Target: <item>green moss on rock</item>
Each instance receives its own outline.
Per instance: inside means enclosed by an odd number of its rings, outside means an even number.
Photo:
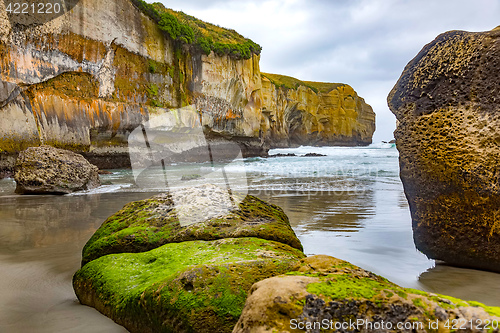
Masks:
[[[213,241],[193,241],[174,244],[168,244],[144,253],[135,253],[115,254],[102,257],[87,264],[75,274],[73,281],[74,289],[81,303],[92,306],[133,332],[231,332],[242,311],[249,290],[253,283],[266,278],[287,272],[304,256],[301,251],[280,243],[254,238],[232,238]]]
[[[29,87],[26,91],[27,96],[32,100],[34,100],[37,94],[52,95],[66,97],[66,96],[89,102],[97,98],[99,90],[99,84],[95,78],[90,74],[82,72],[78,72],[65,72],[60,74],[55,77],[43,82],[31,85]]]
[[[215,218],[201,223],[197,223],[182,227],[177,216],[171,196],[167,194],[161,194],[148,199],[127,204],[123,209],[107,219],[86,244],[83,250],[82,265],[108,254],[130,252],[134,253],[148,251],[168,243],[196,240],[213,240],[225,238],[246,237],[254,237],[281,242],[302,251],[302,246],[291,227],[287,216],[280,207],[267,203],[253,196],[247,196],[240,204],[238,209],[224,216]]]
[[[377,281],[376,279],[364,278],[351,279],[349,276],[341,276],[333,276],[325,282],[315,283],[310,284],[307,289],[310,293],[318,295],[324,295],[331,299],[363,298],[371,299],[389,287],[385,281]]]
[[[297,89],[301,86],[307,87],[317,93],[319,92],[318,88],[317,88],[310,84],[295,78],[288,76],[276,74],[265,73],[261,73],[261,77],[268,79],[272,83],[278,88]]]
[[[236,333],[266,331],[289,331],[292,320],[305,326],[321,323],[325,320],[340,323],[364,321],[372,324],[382,322],[393,324],[393,329],[381,329],[380,332],[403,331],[395,329],[399,323],[422,323],[417,332],[431,331],[450,332],[445,326],[446,320],[456,320],[463,322],[480,319],[499,322],[499,307],[489,307],[477,302],[468,302],[451,297],[432,294],[417,290],[403,288],[377,275],[329,256],[319,255],[302,259],[292,272],[261,281],[254,285],[241,316],[233,332]],[[430,327],[429,323],[437,320],[441,323],[438,327]],[[368,326],[358,327],[359,331],[371,331]]]

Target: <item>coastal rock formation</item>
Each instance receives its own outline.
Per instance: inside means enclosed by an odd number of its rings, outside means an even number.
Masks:
[[[82,268],[73,276],[74,290],[81,303],[95,308],[132,332],[231,332],[240,315],[250,288],[255,282],[290,271],[304,255],[301,250],[302,246],[289,225],[287,217],[279,207],[266,203],[248,195],[233,212],[221,216],[214,207],[200,205],[205,197],[213,198],[206,192],[201,199],[185,200],[184,207],[173,206],[171,194],[162,194],[149,199],[132,203],[106,221],[84,247]],[[205,221],[182,226],[178,218],[179,212],[186,209],[193,212],[211,210]],[[213,185],[185,189],[198,195],[200,189],[213,191],[217,195]]]
[[[453,31],[442,34],[423,48],[419,54],[409,63],[388,97],[388,105],[399,121],[395,135],[400,157],[401,177],[409,203],[413,222],[414,238],[417,248],[431,258],[442,260],[456,265],[484,269],[500,272],[500,131],[500,110],[498,100],[500,92],[500,26],[491,31],[474,33],[462,31]]]
[[[167,244],[148,252],[128,254],[114,254],[102,257],[87,264],[74,275],[73,282],[74,290],[81,303],[95,308],[132,332],[231,332],[239,317],[252,284],[260,280],[287,272],[303,255],[300,251],[283,244],[252,237],[247,238],[227,238],[214,241],[192,241]]]
[[[375,130],[375,114],[372,109],[349,85],[336,83],[327,83],[304,81],[281,75],[262,73],[263,114],[269,129],[268,135],[271,147],[286,147],[302,145],[328,146],[337,145],[346,146],[367,145],[372,143],[372,136]]]
[[[281,208],[275,205],[267,203],[253,196],[247,195],[236,208],[229,213],[217,213],[217,207],[210,206],[203,210],[200,200],[207,197],[213,200],[221,197],[219,191],[225,191],[214,185],[207,185],[196,188],[187,188],[186,191],[198,194],[198,200],[191,196],[186,200],[181,200],[194,209],[190,214],[201,214],[205,221],[184,226],[179,223],[179,208],[174,201],[171,194],[161,194],[145,200],[129,203],[121,210],[107,219],[87,243],[83,250],[82,265],[105,255],[114,253],[141,252],[147,251],[169,243],[196,240],[215,240],[225,238],[254,237],[283,243],[302,251],[302,246],[291,227],[288,218]],[[198,189],[202,190],[203,194],[197,193]]]
[[[427,332],[432,331],[447,332],[452,331],[454,320],[458,323],[467,323],[462,327],[469,332],[486,332],[496,330],[479,323],[500,321],[500,308],[486,306],[476,302],[467,302],[454,298],[400,287],[379,276],[343,261],[329,256],[318,255],[305,258],[289,273],[257,282],[251,289],[240,319],[234,328],[233,333],[262,332],[291,332],[300,331],[315,332],[332,331],[347,332],[351,331],[362,332]]]
[[[207,55],[197,47],[174,39],[160,27],[154,16],[167,10],[159,7],[150,15],[138,7],[142,1],[118,0],[109,5],[95,0],[82,0],[68,13],[40,26],[26,27],[11,25],[4,9],[0,15],[2,27],[0,34],[1,53],[0,57],[2,88],[0,92],[0,114],[4,120],[0,125],[0,150],[13,153],[41,143],[85,153],[90,160],[95,159],[100,167],[114,167],[126,164],[128,134],[152,115],[191,104],[198,104],[203,114],[203,124],[209,125],[215,133],[228,131],[232,136],[239,137],[250,147],[262,145],[258,135],[260,128],[260,105],[256,93],[260,88],[259,56],[257,51],[241,56],[231,54]],[[235,43],[247,43],[245,39],[234,32],[226,32]],[[234,114],[227,125],[214,126],[225,121],[227,112]],[[218,28],[207,23],[205,27],[209,30]],[[225,30],[219,28],[221,37]]]
[[[20,153],[15,166],[15,173],[14,178],[17,184],[16,193],[21,194],[66,194],[78,191],[93,189],[100,186],[100,182],[97,167],[91,164],[81,155],[68,151],[47,146],[41,146],[39,147],[31,147]]]
[[[349,87],[333,90],[340,95],[334,112],[327,111],[329,120],[333,127],[323,126],[322,117],[316,116],[331,97],[329,91],[316,98],[327,102],[313,102],[314,106],[304,106],[305,99],[297,97],[298,105],[285,108],[268,106],[263,114],[263,95],[275,92],[264,92],[259,65],[261,47],[237,33],[196,19],[183,13],[166,9],[160,4],[149,5],[140,0],[118,0],[110,4],[95,0],[82,0],[68,13],[38,26],[25,26],[9,21],[3,3],[0,3],[0,115],[0,153],[14,155],[29,147],[44,144],[79,152],[101,169],[129,166],[127,140],[129,133],[156,114],[168,113],[173,109],[193,104],[199,110],[201,121],[208,138],[216,142],[220,137],[240,144],[244,156],[266,156],[272,136],[286,141],[289,135],[300,137],[295,141],[328,144],[365,144],[369,142],[370,130],[364,125],[357,126],[355,122],[374,118],[353,115],[359,111],[358,98]],[[269,118],[269,110],[283,114],[278,121],[292,121],[293,125],[285,123],[275,126]],[[0,154],[0,166],[4,171],[9,169],[9,158]],[[318,120],[310,119],[303,111],[311,112]],[[305,127],[299,127],[300,118],[306,121]]]

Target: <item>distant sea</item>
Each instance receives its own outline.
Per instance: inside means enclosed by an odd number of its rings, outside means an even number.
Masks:
[[[225,165],[225,171],[234,181],[234,190],[245,191],[282,207],[290,218],[290,222],[302,243],[306,254],[327,254],[347,261],[383,276],[400,285],[500,306],[499,274],[438,265],[417,250],[413,244],[410,213],[399,176],[398,153],[393,144],[375,144],[367,147],[306,147],[270,150],[270,155],[293,154],[297,156],[266,158],[249,158]],[[147,188],[136,187],[132,170],[111,170],[114,174],[102,176],[103,186],[90,192],[64,196],[18,196],[14,194],[15,182],[10,179],[0,180],[0,296],[0,332],[124,332],[122,328],[93,309],[79,305],[71,287],[71,275],[79,268],[81,250],[88,239],[104,220],[129,202],[149,197],[165,188],[159,180],[163,170],[151,172]],[[180,164],[169,167],[168,173],[175,178],[210,171],[212,165]],[[193,184],[208,181],[224,186],[225,178],[216,175],[193,180]],[[305,157],[309,152],[326,156]],[[177,182],[175,186],[184,186],[189,183]]]

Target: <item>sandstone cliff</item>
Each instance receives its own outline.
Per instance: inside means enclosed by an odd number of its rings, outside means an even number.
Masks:
[[[244,155],[266,155],[270,137],[284,137],[290,133],[301,134],[300,143],[307,136],[316,136],[314,124],[294,130],[284,122],[279,128],[271,124],[266,110],[263,115],[262,82],[259,66],[260,46],[230,30],[226,30],[164,8],[160,4],[149,5],[139,0],[117,0],[110,3],[96,0],[82,0],[68,13],[38,26],[26,26],[11,23],[5,13],[4,4],[0,2],[0,65],[1,69],[0,104],[0,169],[8,169],[12,164],[12,155],[30,146],[46,144],[79,152],[101,167],[120,167],[128,165],[127,140],[129,133],[153,114],[170,113],[169,109],[194,104],[200,112],[201,121],[211,139],[227,138],[241,145]],[[341,141],[347,142],[352,132],[353,142],[358,143],[356,128],[351,121],[351,116],[347,124],[338,126],[343,128]],[[159,18],[160,13],[173,21],[182,33],[174,34]],[[298,115],[304,108],[299,107],[292,118],[296,127]],[[274,108],[286,122],[288,113]]]
[[[442,34],[423,48],[419,54],[409,63],[388,98],[389,107],[397,117],[398,125],[395,135],[397,147],[400,152],[401,177],[409,203],[413,221],[415,246],[430,258],[443,260],[451,264],[500,271],[500,169],[499,165],[500,147],[500,111],[498,100],[500,89],[500,27],[488,32],[474,33],[459,31],[453,31]]]
[[[298,145],[315,145],[320,146],[343,145],[350,146],[371,144],[375,128],[375,114],[372,109],[349,85],[336,83],[304,82],[287,76],[262,73],[262,88],[264,121],[269,128],[269,135],[271,146],[278,147],[286,147]]]

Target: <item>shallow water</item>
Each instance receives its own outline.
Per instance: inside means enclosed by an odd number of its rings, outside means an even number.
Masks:
[[[398,174],[398,152],[389,145],[369,148],[303,148],[271,151],[271,153],[295,153],[300,156],[263,159],[255,158],[229,165],[225,168],[229,175],[239,179],[234,188],[245,190],[243,179],[248,179],[248,192],[283,207],[307,254],[328,254],[345,260],[381,275],[401,285],[483,302],[487,304],[500,306],[499,274],[437,265],[414,248],[409,211]],[[14,196],[14,181],[7,179],[0,182],[0,332],[125,332],[125,330],[93,309],[79,304],[72,290],[71,277],[80,266],[81,250],[88,239],[104,220],[128,202],[148,198],[162,187],[136,188],[131,170],[121,170],[101,178],[108,184],[89,193],[65,196]],[[177,175],[194,173],[192,169],[205,170],[206,166],[192,166],[178,165],[170,171]],[[324,157],[300,157],[312,151],[328,155]],[[224,184],[224,179],[208,177],[204,179]],[[153,172],[151,184],[159,185]]]
[[[73,291],[71,283],[72,274],[80,267],[81,251],[85,243],[104,220],[108,216],[120,209],[127,202],[149,197],[149,193],[98,194],[82,196],[0,196],[0,332],[127,332],[123,328],[93,309],[79,304]],[[12,186],[7,179],[0,183],[3,188]]]

